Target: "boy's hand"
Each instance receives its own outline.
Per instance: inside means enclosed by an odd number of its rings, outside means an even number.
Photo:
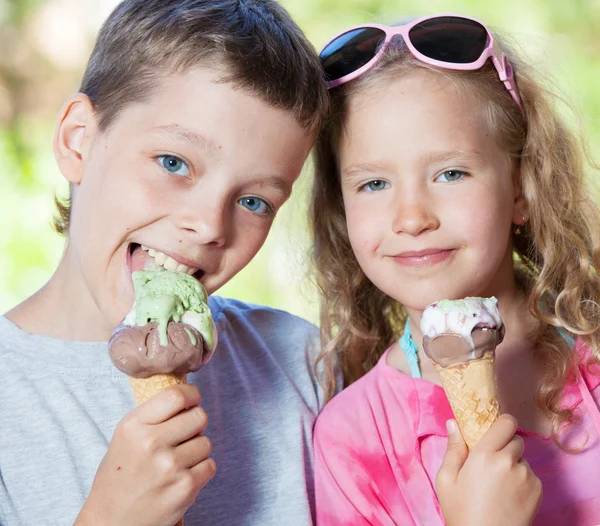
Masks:
[[[185,384],[169,388],[128,413],[118,424],[108,450],[99,467],[89,496],[77,520],[76,525],[92,524],[96,525],[159,526],[173,526],[194,501],[200,489],[212,478],[216,471],[216,464],[209,456],[211,452],[211,444],[207,438],[201,435],[207,426],[207,415],[198,405],[201,398],[197,387]]]
[[[524,443],[521,437],[515,435],[517,428],[517,421],[511,415],[503,415],[485,434],[480,441],[469,453],[465,443],[454,421],[448,421],[448,448],[436,478],[436,489],[447,526],[523,526],[531,524],[542,500],[542,485],[522,456],[524,449]]]

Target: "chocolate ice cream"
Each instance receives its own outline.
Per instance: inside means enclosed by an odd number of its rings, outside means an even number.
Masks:
[[[117,368],[129,376],[140,378],[146,378],[154,374],[173,374],[179,376],[199,370],[211,356],[212,352],[207,345],[199,331],[190,325],[170,321],[167,328],[168,342],[167,346],[161,345],[161,337],[157,322],[152,322],[142,326],[134,326],[120,325],[113,334],[109,343],[109,351],[111,359]]]

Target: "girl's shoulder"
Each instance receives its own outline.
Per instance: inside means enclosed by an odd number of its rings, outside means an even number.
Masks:
[[[574,344],[574,349],[577,371],[569,383],[565,385],[562,397],[561,405],[563,409],[568,409],[572,410],[579,406],[588,396],[592,396],[593,392],[600,387],[600,365],[596,360],[591,360],[592,356],[592,352],[589,346],[579,337]]]
[[[333,437],[347,437],[343,440],[361,442],[375,430],[386,435],[392,422],[394,427],[393,435],[403,435],[407,440],[416,439],[434,414],[447,415],[449,406],[440,387],[423,380],[414,379],[395,369],[386,363],[385,353],[375,367],[364,376],[344,389],[327,404],[318,417],[315,430],[316,438]]]
[[[592,389],[596,388],[600,383],[600,362],[596,359],[593,358],[591,349],[581,338],[577,338],[574,349],[581,374],[587,383],[589,388]]]

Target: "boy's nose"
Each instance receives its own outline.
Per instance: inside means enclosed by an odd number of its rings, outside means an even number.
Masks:
[[[226,241],[227,227],[227,212],[225,206],[202,206],[193,214],[187,214],[181,217],[180,228],[185,231],[192,237],[194,242],[203,245],[208,245],[220,247],[224,245]]]
[[[405,233],[413,236],[417,236],[425,232],[437,229],[439,226],[439,220],[432,209],[432,204],[425,195],[409,197],[405,196],[394,203],[392,229],[395,234]]]

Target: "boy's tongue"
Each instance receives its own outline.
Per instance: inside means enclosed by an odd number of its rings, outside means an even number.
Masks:
[[[147,251],[142,250],[141,246],[136,246],[131,255],[131,273],[141,270],[156,270],[160,267],[155,261],[153,257],[151,257]]]

